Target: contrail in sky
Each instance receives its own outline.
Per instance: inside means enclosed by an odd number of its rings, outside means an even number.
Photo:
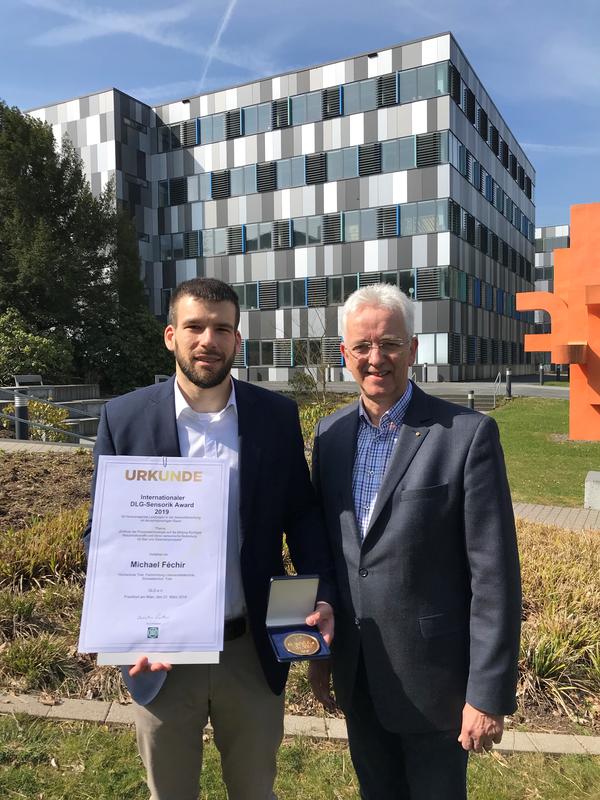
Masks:
[[[200,81],[200,87],[204,85],[205,78],[214,58],[216,52],[218,48],[222,37],[226,29],[235,8],[237,4],[238,0],[229,0],[229,2],[218,29],[215,37],[209,48],[202,75]]]

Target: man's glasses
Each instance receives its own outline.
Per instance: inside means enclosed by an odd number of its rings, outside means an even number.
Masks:
[[[391,356],[400,352],[404,347],[410,343],[411,339],[404,339],[386,338],[378,342],[364,341],[358,342],[346,349],[356,358],[367,357],[373,348],[378,348],[381,354],[385,356]]]

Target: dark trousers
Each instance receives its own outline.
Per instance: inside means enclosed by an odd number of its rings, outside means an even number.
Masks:
[[[402,734],[388,731],[379,723],[369,692],[362,656],[359,662],[352,706],[346,713],[350,752],[360,786],[362,800],[466,800],[466,771],[468,755],[457,740],[460,731],[447,731],[423,734]]]

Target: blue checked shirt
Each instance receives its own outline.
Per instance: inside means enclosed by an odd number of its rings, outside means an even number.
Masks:
[[[361,401],[359,405],[359,423],[356,454],[353,469],[352,487],[356,516],[362,541],[368,528],[371,516],[384,475],[398,437],[405,413],[412,397],[412,384],[409,380],[405,393],[381,418],[379,427],[375,427],[368,418]]]

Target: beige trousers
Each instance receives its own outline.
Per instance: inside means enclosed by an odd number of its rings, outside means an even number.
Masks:
[[[241,637],[225,644],[219,665],[175,665],[157,697],[145,707],[134,703],[138,746],[145,767],[152,800],[198,800],[202,760],[203,730],[209,718],[213,726],[215,743],[220,753],[223,776],[230,800],[271,800],[276,772],[276,755],[283,736],[284,693],[278,696],[272,693],[264,677],[251,636],[248,632]]]

